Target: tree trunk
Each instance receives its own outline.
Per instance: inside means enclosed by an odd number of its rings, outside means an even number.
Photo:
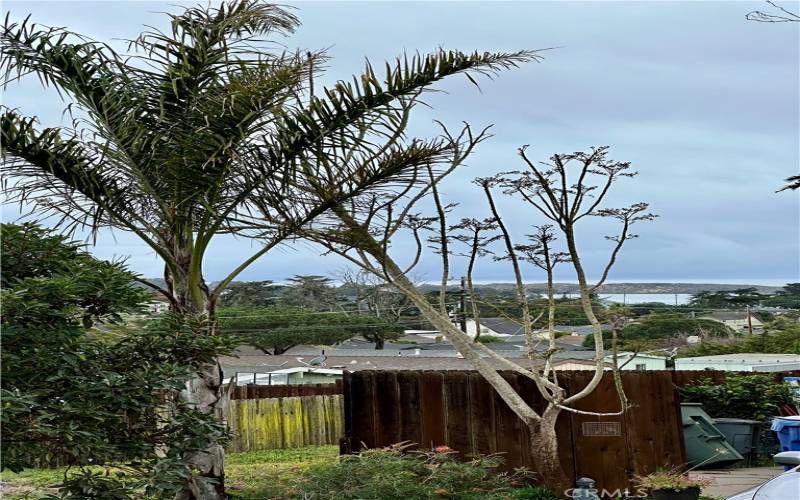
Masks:
[[[176,495],[176,500],[222,500],[226,498],[224,490],[224,450],[221,444],[214,443],[208,447],[188,457],[188,462],[198,470],[198,475],[190,481],[187,488]],[[185,389],[181,391],[180,398],[194,408],[204,412],[213,414],[223,422],[227,408],[227,397],[221,397],[222,370],[217,362],[197,373],[196,377],[187,382]]]
[[[537,480],[546,486],[559,497],[567,497],[566,491],[573,487],[572,480],[565,473],[561,465],[558,449],[557,435],[555,429],[556,415],[550,415],[546,414],[539,422],[531,422],[527,425],[530,432],[530,443],[536,476]]]
[[[189,483],[186,488],[176,494],[175,500],[224,500],[226,496],[224,490],[224,449],[220,444],[214,443],[205,449],[188,456],[186,461],[199,472]],[[191,407],[202,412],[214,415],[224,423],[226,419],[228,396],[222,394],[222,368],[216,360],[197,372],[194,378],[187,381],[185,388],[180,391],[180,398]],[[206,313],[211,323],[208,335],[215,335],[215,303],[208,301],[208,292],[201,275],[190,279],[191,271],[187,263],[186,268],[170,277],[171,290],[182,313]]]
[[[385,342],[383,338],[377,338],[375,341],[375,349],[378,350],[383,350]]]

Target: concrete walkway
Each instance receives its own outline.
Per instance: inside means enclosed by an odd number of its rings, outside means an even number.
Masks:
[[[696,471],[690,473],[690,477],[709,479],[712,483],[703,489],[702,493],[707,496],[725,498],[751,488],[767,481],[783,472],[783,467],[757,467],[753,468],[744,468]]]

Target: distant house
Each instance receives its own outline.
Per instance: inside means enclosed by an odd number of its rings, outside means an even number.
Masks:
[[[522,324],[516,321],[503,318],[481,318],[481,335],[490,335],[499,337],[521,335],[525,334]],[[583,336],[591,334],[593,331],[591,325],[554,325],[554,331],[576,336]],[[474,320],[471,319],[466,321],[467,327],[467,332],[471,337],[475,337],[476,329]],[[532,331],[535,337],[543,338],[547,336],[547,328],[536,328]],[[602,325],[603,330],[607,329],[607,325]]]
[[[169,310],[170,304],[165,298],[161,297],[160,299],[151,300],[146,303],[147,311],[151,314],[161,314],[166,312]]]
[[[724,324],[733,330],[733,331],[741,333],[749,331],[749,326],[747,313],[743,312],[729,311],[718,311],[699,317],[699,319],[703,319],[712,320]],[[757,318],[751,315],[750,316],[750,320],[754,332],[763,332],[763,323]]]
[[[740,353],[742,354],[730,354],[680,358],[675,359],[675,370],[712,370],[758,372],[776,372],[794,370],[800,370],[800,355],[785,354]]]
[[[223,384],[228,384],[233,378],[236,385],[256,384],[259,385],[285,385],[308,384],[333,383],[337,380],[343,378],[343,369],[338,369],[309,367],[303,366],[284,368],[266,372],[259,372],[235,371],[227,378],[223,380]]]
[[[626,371],[635,370],[641,371],[650,370],[668,370],[666,357],[643,353],[623,352],[619,352],[617,358],[621,369]],[[560,352],[555,355],[553,364],[555,369],[562,370],[595,370],[594,351],[572,351],[570,352]],[[613,365],[613,355],[607,354],[604,359],[606,370],[612,369]]]

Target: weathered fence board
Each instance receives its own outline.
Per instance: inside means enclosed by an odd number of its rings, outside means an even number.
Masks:
[[[302,396],[327,395],[342,394],[342,381],[338,379],[335,383],[313,384],[271,385],[263,385],[249,384],[241,386],[233,386],[231,392],[231,399],[257,399]]]
[[[228,412],[228,424],[233,436],[226,448],[232,452],[250,451],[318,445],[338,444],[344,432],[343,395],[302,396],[258,399],[235,399],[230,401]]]

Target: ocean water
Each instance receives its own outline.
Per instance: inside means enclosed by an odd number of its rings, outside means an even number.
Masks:
[[[629,305],[653,302],[654,303],[661,303],[671,305],[684,305],[688,303],[691,297],[691,294],[610,294],[601,294],[598,296],[605,301]],[[571,298],[578,298],[579,294],[565,294]],[[563,296],[561,293],[556,296]]]
[[[610,302],[622,303],[630,305],[640,303],[654,302],[672,305],[683,305],[688,303],[692,294],[600,294],[601,298]]]

